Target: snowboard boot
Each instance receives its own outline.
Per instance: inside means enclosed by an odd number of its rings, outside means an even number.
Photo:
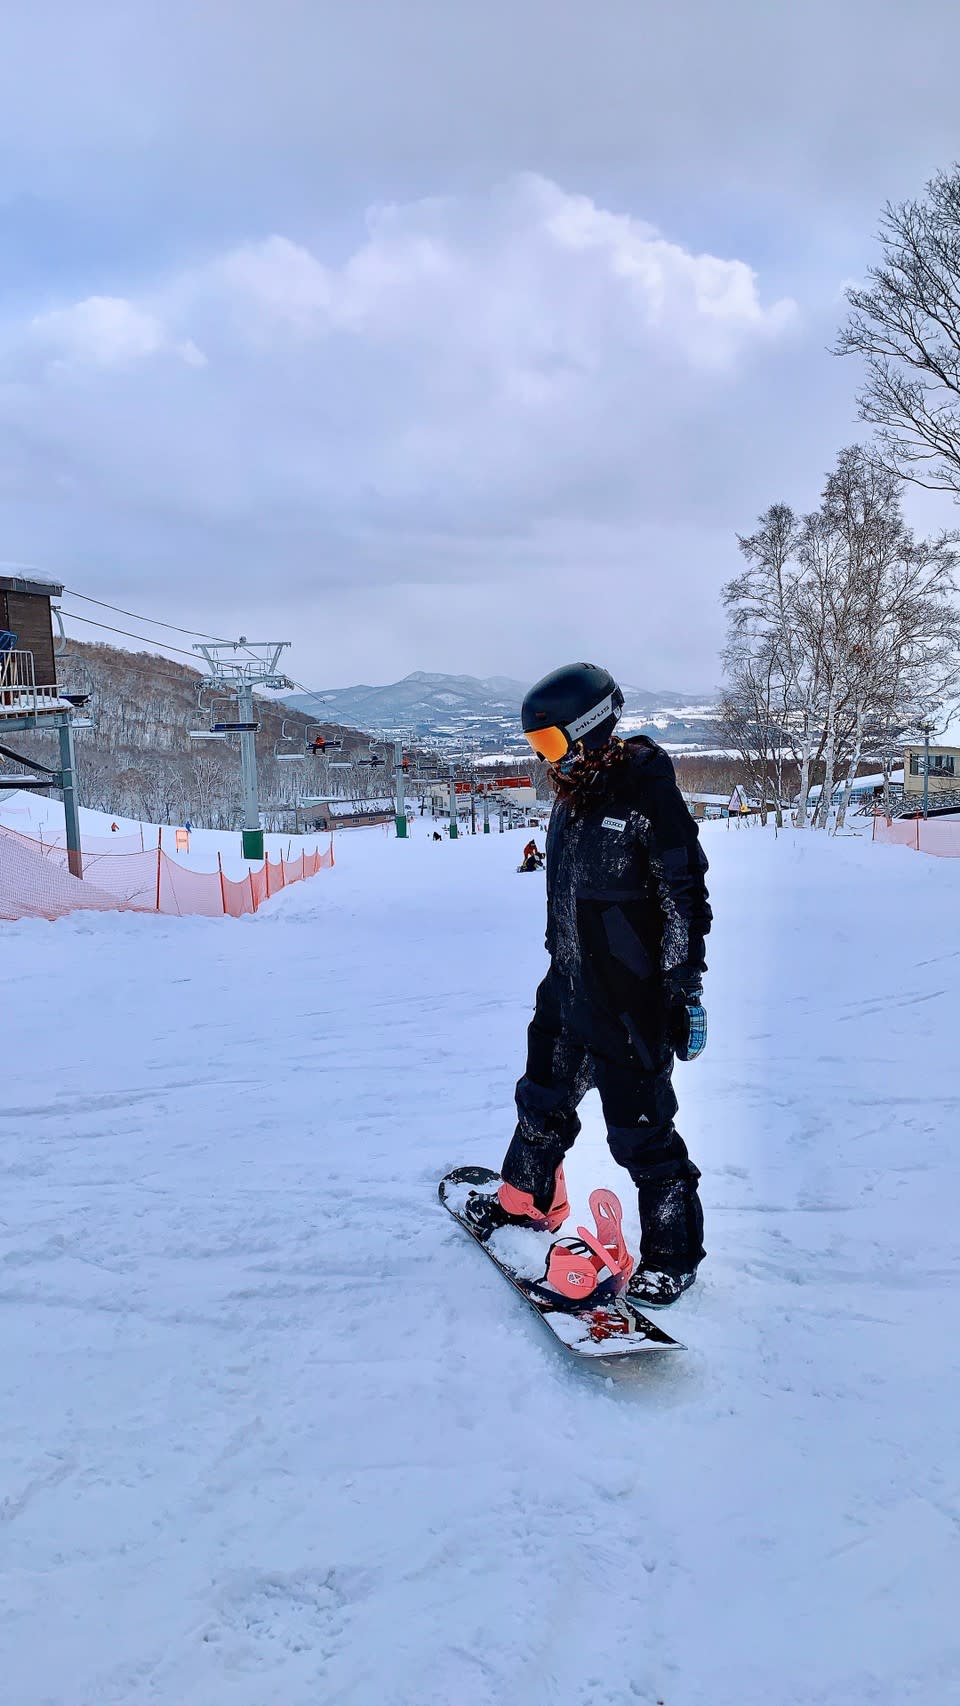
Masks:
[[[656,1269],[638,1268],[629,1281],[625,1294],[629,1301],[653,1307],[666,1307],[674,1302],[695,1283],[696,1269],[675,1274]]]
[[[543,1213],[537,1208],[532,1194],[502,1181],[495,1195],[471,1190],[464,1206],[463,1216],[483,1243],[496,1231],[506,1226],[516,1226],[551,1232],[558,1230],[570,1213],[562,1165],[556,1171],[553,1197],[549,1209]]]

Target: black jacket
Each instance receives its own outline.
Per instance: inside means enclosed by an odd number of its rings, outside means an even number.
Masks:
[[[575,802],[561,796],[555,803],[547,836],[547,945],[563,1003],[580,1025],[624,1023],[643,1058],[662,1055],[669,1008],[681,993],[698,986],[705,968],[704,941],[712,920],[704,878],[708,868],[695,823],[677,787],[672,760],[653,742],[642,736],[625,741],[622,761],[599,772],[588,793]]]

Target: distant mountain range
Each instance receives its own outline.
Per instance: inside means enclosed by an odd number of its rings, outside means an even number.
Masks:
[[[528,685],[505,677],[482,678],[416,671],[397,683],[381,686],[362,685],[318,691],[315,696],[293,695],[287,703],[322,722],[339,723],[383,737],[399,737],[440,750],[467,745],[480,754],[484,751],[523,752],[524,744],[518,728],[519,709]],[[625,707],[621,727],[624,733],[646,733],[675,749],[696,751],[716,745],[716,704],[712,694],[644,690],[624,685]]]

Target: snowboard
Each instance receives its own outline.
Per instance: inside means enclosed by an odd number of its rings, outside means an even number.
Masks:
[[[557,1306],[540,1294],[536,1281],[542,1274],[553,1235],[529,1228],[504,1226],[487,1241],[482,1240],[461,1213],[470,1190],[496,1191],[501,1176],[485,1167],[465,1166],[453,1170],[439,1182],[439,1200],[523,1298],[529,1304],[565,1350],[582,1357],[603,1359],[632,1357],[652,1350],[679,1349],[684,1347],[646,1317],[624,1296],[592,1306],[588,1301],[582,1305],[558,1299]]]

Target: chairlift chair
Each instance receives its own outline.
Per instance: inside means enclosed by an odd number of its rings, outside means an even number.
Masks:
[[[306,754],[304,750],[281,750],[281,744],[284,740],[291,741],[296,737],[287,734],[287,727],[291,719],[282,719],[280,738],[275,743],[273,756],[278,761],[283,762],[296,761],[301,762],[305,761]]]
[[[304,741],[305,751],[312,751],[315,756],[320,757],[333,750],[342,750],[343,746],[342,736],[334,737],[328,737],[323,734],[323,725],[315,724],[306,726],[304,733]]]
[[[70,704],[76,709],[81,709],[88,703],[93,691],[93,681],[90,670],[84,660],[69,650],[69,640],[64,628],[62,610],[58,605],[51,605],[51,613],[57,623],[57,634],[54,645],[54,654],[59,698]],[[0,653],[4,650],[0,636]]]

